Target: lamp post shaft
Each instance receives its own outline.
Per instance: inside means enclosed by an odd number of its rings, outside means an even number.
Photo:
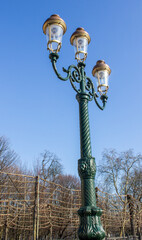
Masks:
[[[88,106],[88,102],[94,98],[96,103],[98,107],[102,110],[104,109],[106,102],[107,98],[104,94],[101,99],[103,103],[102,108],[97,101],[96,97],[96,93],[95,93],[93,84],[90,78],[87,77],[84,70],[85,66],[84,62],[79,62],[77,66],[73,65],[70,65],[67,70],[63,68],[63,71],[67,73],[67,77],[63,78],[58,72],[56,66],[56,62],[59,57],[57,53],[51,53],[49,57],[50,57],[52,64],[54,70],[58,78],[64,81],[70,79],[71,84],[73,88],[77,93],[76,97],[79,103],[80,128],[80,141],[81,157],[78,161],[78,170],[81,181],[81,198],[82,200],[81,207],[78,211],[80,218],[80,225],[78,231],[78,235],[80,240],[100,240],[105,237],[105,233],[101,224],[100,217],[102,214],[102,210],[96,206],[96,198],[94,181],[96,172],[95,158],[92,157],[89,121]],[[76,82],[80,84],[80,89],[77,89],[73,82]],[[70,70],[74,69],[74,71]]]
[[[96,207],[96,201],[94,181],[95,177],[96,169],[95,159],[92,156],[91,146],[90,133],[89,119],[88,108],[89,95],[86,93],[85,88],[85,74],[84,70],[85,64],[79,62],[78,66],[80,70],[80,91],[77,95],[76,97],[79,103],[80,130],[80,143],[81,155],[81,159],[78,160],[78,169],[79,175],[81,179],[81,193],[82,205],[80,209],[79,208],[78,213],[80,217],[80,224],[78,232],[79,239],[82,240],[97,240],[102,239],[105,237],[105,233],[103,229],[100,221],[100,217],[102,213],[102,210]]]

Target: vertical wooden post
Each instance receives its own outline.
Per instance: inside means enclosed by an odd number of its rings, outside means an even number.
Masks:
[[[36,176],[35,183],[35,200],[34,207],[33,222],[33,240],[38,240],[39,232],[39,176]]]
[[[96,200],[96,204],[98,204],[98,190],[99,190],[96,186],[95,188]]]
[[[7,215],[5,223],[5,230],[4,239],[7,240],[8,240],[8,224],[9,210],[9,191],[10,193],[9,188],[9,184],[8,186],[8,202],[6,203],[7,207],[7,212],[6,213]]]
[[[39,175],[37,178],[37,240],[38,240],[39,236]]]
[[[137,216],[137,230],[138,240],[142,240],[141,227],[141,223],[142,225],[141,219],[140,206],[140,202],[138,202],[137,205],[137,214],[136,212]]]
[[[37,177],[35,177],[35,200],[34,205],[33,218],[33,240],[36,240],[36,196],[37,182]]]
[[[5,235],[4,233],[5,237],[4,240],[8,240],[8,231],[7,220],[5,223]]]
[[[49,205],[50,213],[50,240],[52,240],[52,223],[51,214],[52,216],[51,211],[52,211],[50,206]]]
[[[73,216],[72,211],[73,197],[72,188],[70,191],[70,195],[71,195],[70,197],[71,201],[70,212],[71,223],[70,224],[72,228],[72,218]]]
[[[7,214],[5,223],[4,232],[4,240],[8,240],[8,223],[9,209],[9,202],[6,203],[7,207]]]
[[[19,228],[18,230],[19,217],[19,207],[18,209],[19,205],[18,207],[18,202],[16,203],[17,205],[17,211],[16,215],[17,213],[17,218],[16,223],[17,223],[16,227],[15,231],[16,229],[15,234],[15,240],[18,240],[18,236],[19,230],[18,232]]]
[[[134,208],[133,203],[134,205],[133,200],[131,195],[127,195],[127,198],[129,206],[130,218],[131,229],[131,233],[134,237],[136,235],[134,223]]]
[[[26,176],[24,179],[24,214],[23,218],[24,222],[24,231],[22,235],[23,240],[25,240],[25,231],[26,223],[25,225],[26,219],[25,215],[26,213]]]
[[[51,223],[50,232],[50,240],[52,240],[52,225]]]

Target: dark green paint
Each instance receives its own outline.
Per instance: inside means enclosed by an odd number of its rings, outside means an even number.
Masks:
[[[50,56],[53,68],[58,78],[64,81],[69,79],[73,88],[77,93],[76,97],[79,103],[80,130],[80,139],[81,159],[78,160],[78,170],[81,181],[81,193],[82,205],[78,212],[80,219],[80,225],[78,231],[78,235],[80,240],[100,240],[105,237],[105,233],[101,224],[100,217],[103,211],[96,206],[96,198],[94,182],[96,171],[96,167],[95,160],[92,156],[90,134],[89,120],[88,107],[88,102],[94,99],[98,107],[102,110],[104,109],[107,99],[107,95],[102,95],[100,98],[104,106],[100,106],[97,100],[98,97],[95,91],[94,85],[90,78],[87,77],[84,70],[85,64],[79,62],[77,66],[73,65],[69,66],[67,70],[63,68],[63,70],[67,75],[64,79],[58,72],[56,66],[56,62],[59,57],[56,53],[51,53]],[[75,83],[79,83],[79,90],[76,86]]]

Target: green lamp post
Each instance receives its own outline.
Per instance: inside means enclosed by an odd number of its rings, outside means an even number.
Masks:
[[[93,76],[97,79],[97,89],[100,95],[100,98],[102,102],[102,107],[97,100],[98,96],[95,90],[94,85],[91,79],[86,76],[85,69],[85,62],[87,55],[87,47],[91,40],[89,34],[82,28],[77,28],[75,32],[72,35],[70,39],[71,44],[75,47],[75,57],[78,62],[77,66],[71,64],[67,69],[63,68],[63,71],[68,75],[64,78],[58,73],[56,65],[57,60],[59,57],[58,52],[60,51],[62,39],[63,34],[66,32],[66,25],[63,19],[62,19],[57,15],[54,14],[44,22],[43,27],[43,31],[46,35],[47,39],[47,48],[50,53],[49,57],[51,60],[53,68],[58,78],[64,81],[69,79],[71,84],[73,88],[77,93],[76,97],[79,103],[80,129],[80,139],[81,157],[78,161],[78,169],[79,175],[81,179],[81,196],[82,202],[81,207],[78,211],[80,218],[80,225],[78,231],[78,236],[80,240],[97,240],[105,238],[105,233],[101,224],[100,216],[102,215],[102,210],[96,206],[96,201],[94,181],[96,172],[96,167],[95,160],[92,156],[91,148],[90,131],[89,123],[88,106],[88,102],[94,99],[98,107],[102,110],[104,109],[107,101],[108,79],[111,72],[110,67],[102,60],[98,60],[92,71]],[[78,82],[79,88],[77,88],[74,84]]]

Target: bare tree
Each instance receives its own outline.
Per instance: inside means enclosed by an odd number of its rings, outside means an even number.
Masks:
[[[106,150],[103,152],[103,156],[102,161],[103,159],[103,165],[98,165],[99,178],[101,178],[102,185],[106,187],[109,192],[115,193],[119,196],[123,194],[126,195],[129,193],[130,189],[130,184],[132,180],[132,176],[133,176],[135,171],[139,169],[139,164],[142,159],[142,155],[140,154],[139,154],[135,156],[132,150],[131,149],[127,151],[119,153],[115,150],[114,149],[110,150]]]
[[[16,162],[19,159],[17,154],[12,150],[10,148],[9,143],[7,139],[5,137],[1,136],[0,139],[0,171],[9,171],[13,166]]]
[[[117,194],[122,204],[122,209],[123,215],[121,233],[120,235],[125,235],[126,214],[127,206],[128,208],[127,199],[127,195],[131,193],[132,191],[132,185],[135,190],[133,188],[133,192],[135,192],[138,186],[137,184],[138,182],[138,178],[136,178],[136,172],[139,171],[139,166],[140,162],[142,159],[142,155],[140,154],[134,155],[133,151],[131,150],[119,153],[117,151],[113,149],[114,150],[105,150],[103,153],[103,165],[98,166],[99,170],[99,176],[101,179],[101,185],[105,191]]]
[[[40,158],[37,159],[37,162],[35,166],[34,167],[34,175],[38,175],[45,180],[51,181],[55,182],[58,176],[62,174],[63,170],[63,167],[61,163],[60,164],[60,159],[53,153],[52,153],[49,151],[45,150],[44,152],[40,154]]]
[[[128,186],[128,193],[133,196],[133,197],[141,202],[142,200],[142,169],[141,167],[139,168],[135,168],[131,175],[130,180]]]
[[[71,175],[59,175],[57,181],[57,183],[64,187],[69,189],[73,189],[80,190],[81,185],[80,184],[80,179],[78,177]]]

